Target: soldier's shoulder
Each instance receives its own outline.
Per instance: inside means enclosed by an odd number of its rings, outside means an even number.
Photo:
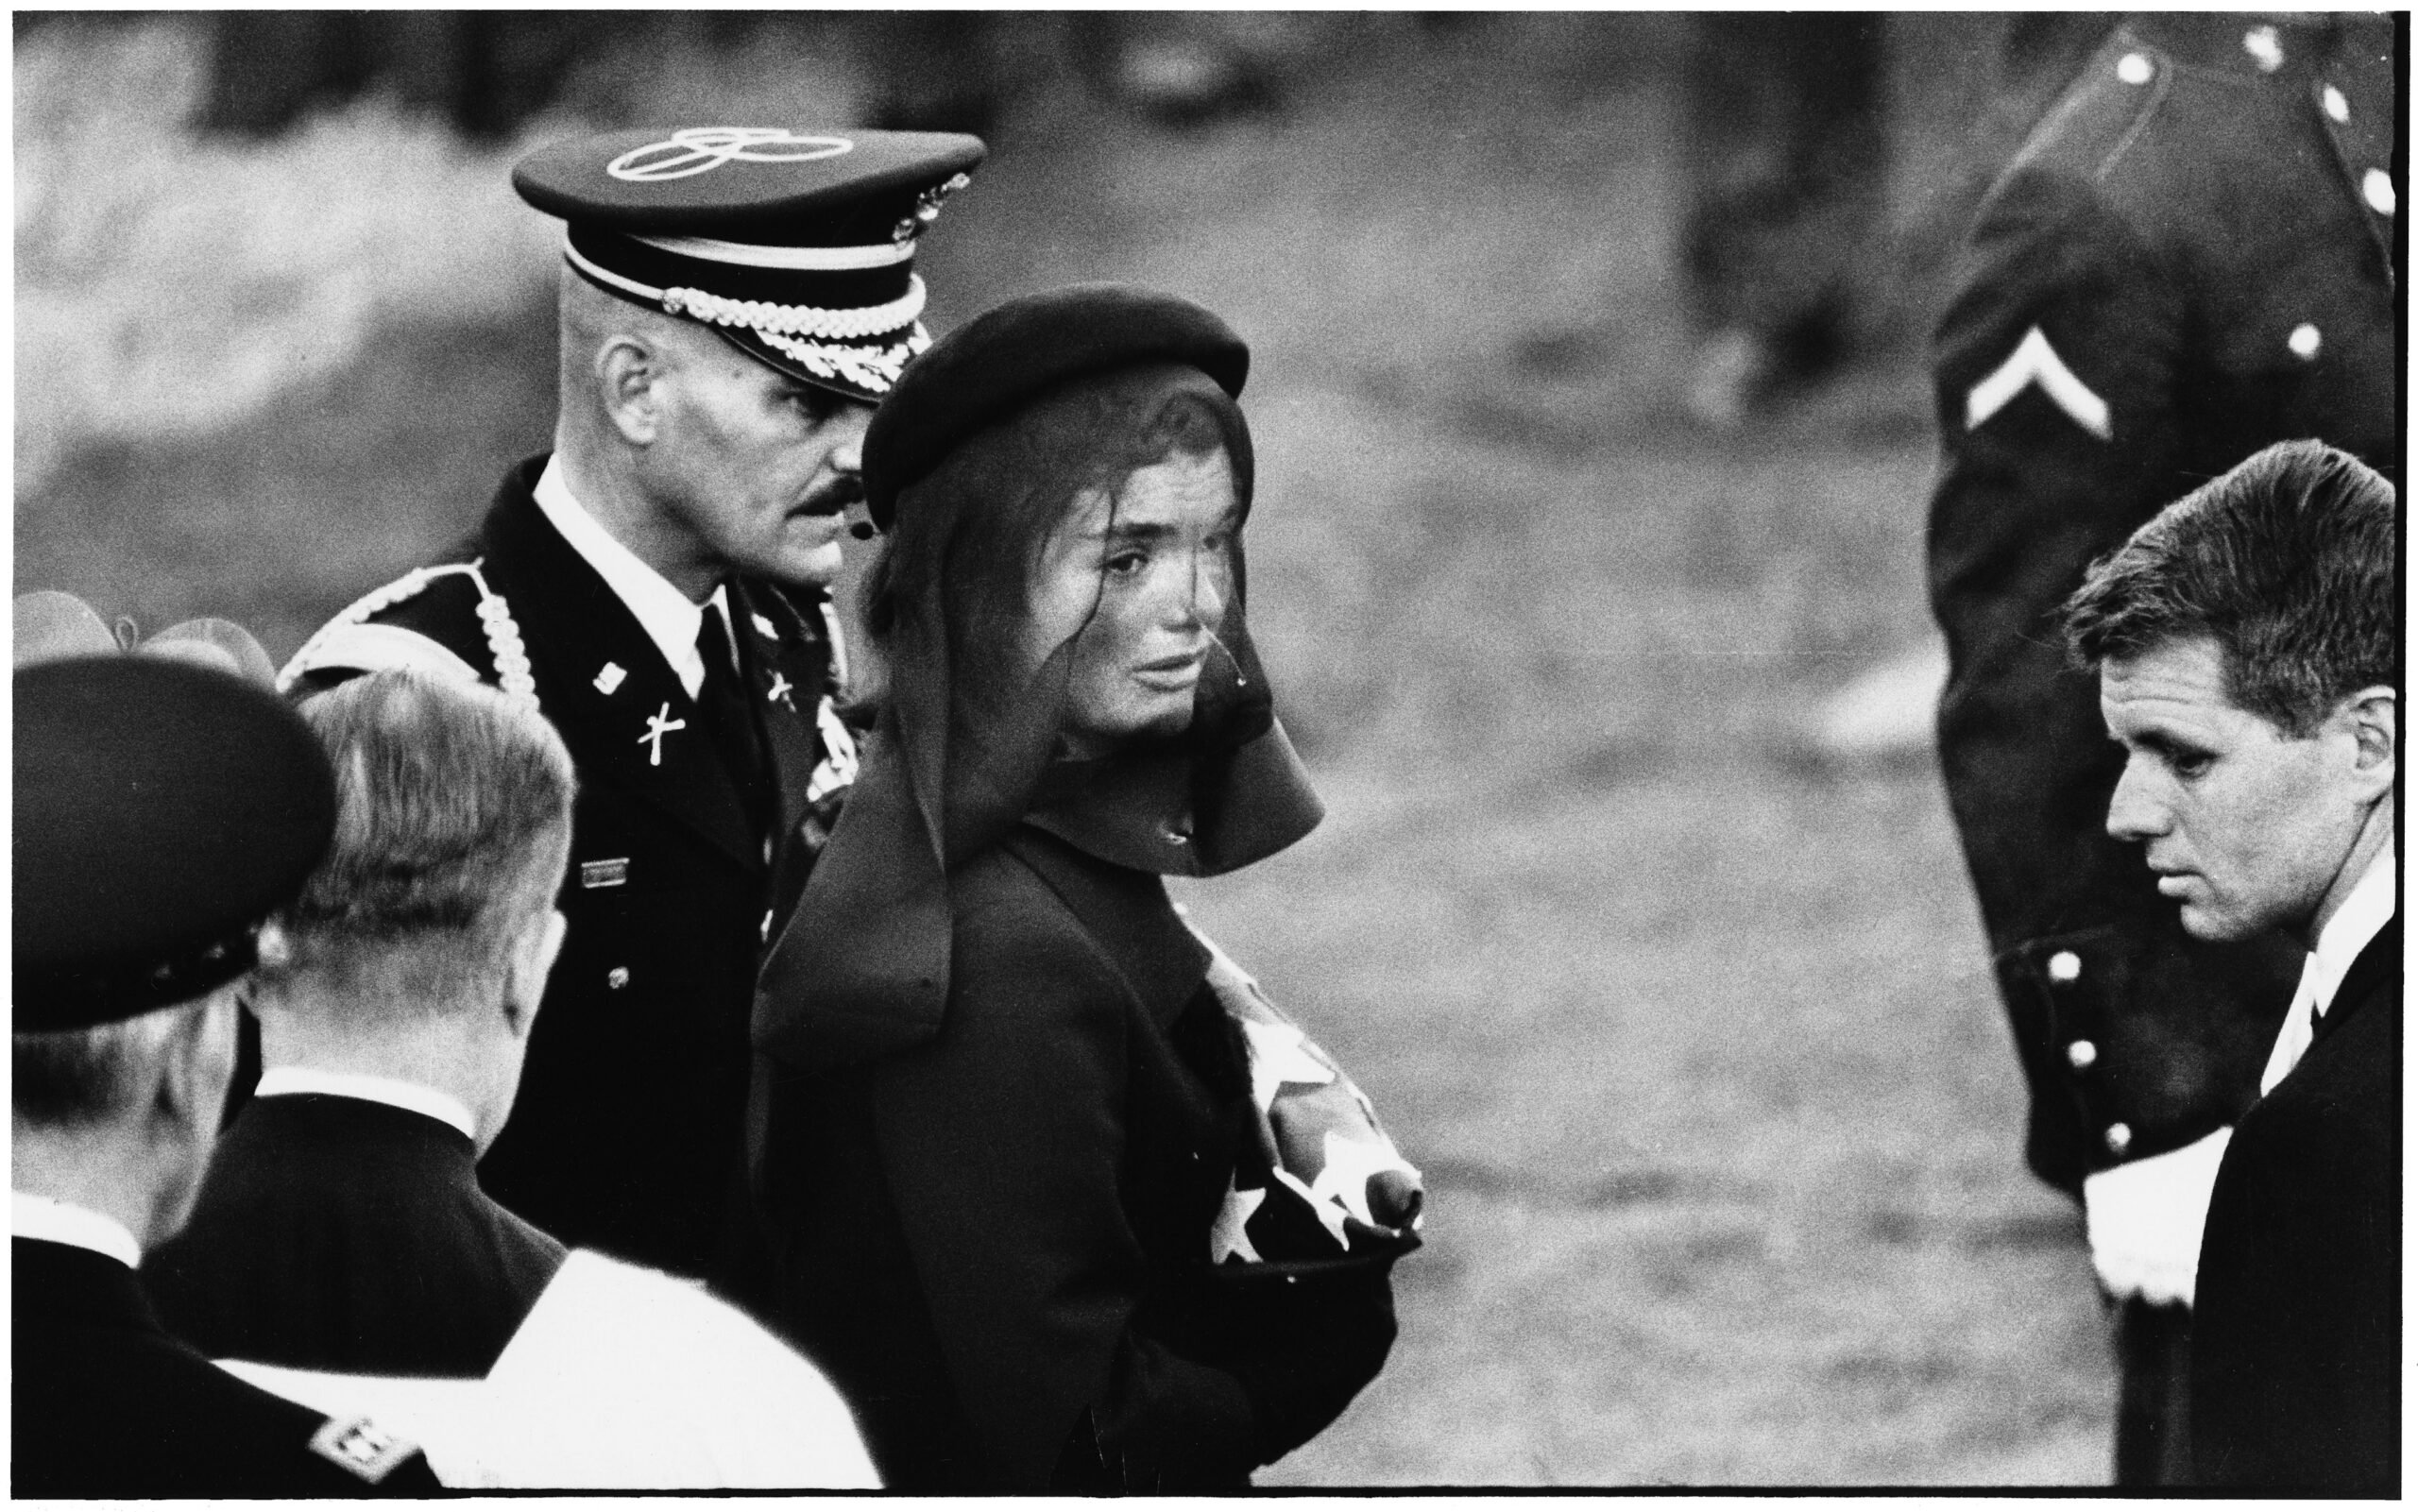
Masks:
[[[508,693],[527,690],[529,666],[519,630],[507,601],[489,584],[477,556],[417,567],[349,604],[314,634],[279,676],[281,689],[326,686],[350,676],[392,669],[411,669],[455,680],[497,682]]]
[[[2095,53],[2030,134],[2001,177],[1997,195],[2029,180],[2058,179],[2095,183],[2129,153],[2150,128],[2175,80],[2175,71],[2165,58],[2120,32]]]

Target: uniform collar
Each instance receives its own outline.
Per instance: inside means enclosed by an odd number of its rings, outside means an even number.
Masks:
[[[2328,1011],[2341,984],[2361,953],[2392,919],[2397,906],[2396,850],[2389,844],[2375,857],[2342,906],[2323,929],[2306,968],[2316,1011],[2321,1017]]]
[[[90,1209],[19,1191],[12,1191],[12,1237],[56,1243],[89,1250],[119,1262],[130,1270],[140,1266],[141,1249],[131,1232],[116,1220]]]
[[[558,455],[549,457],[532,491],[536,506],[630,611],[677,675],[691,700],[697,696],[706,670],[696,645],[706,606],[691,602],[600,523],[570,492]],[[726,636],[731,628],[726,588],[719,585],[707,602],[723,613]]]
[[[477,1138],[474,1120],[468,1106],[451,1095],[415,1082],[383,1077],[294,1066],[272,1067],[264,1072],[253,1095],[257,1098],[299,1095],[321,1095],[378,1103],[418,1113],[452,1127],[475,1144]]]

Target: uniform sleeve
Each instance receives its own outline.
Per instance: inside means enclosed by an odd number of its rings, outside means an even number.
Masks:
[[[1943,772],[2034,1100],[2027,1155],[2040,1176],[2072,1191],[2090,1168],[2182,1146],[2232,1119],[2251,1096],[2263,1040],[2290,995],[2294,962],[2279,941],[2216,948],[2188,940],[2137,852],[2104,834],[2105,808],[2122,762],[2099,716],[2096,679],[2067,665],[2059,607],[2092,564],[2198,481],[2178,472],[2177,385],[2189,383],[2189,308],[2181,280],[2083,177],[2024,168],[1999,186],[1973,230],[1934,347],[1935,399],[1944,450],[1928,537],[1931,599],[1951,654],[1937,731]]]
[[[1096,947],[1072,927],[1031,927],[1032,916],[1004,909],[962,920],[947,1028],[929,1049],[894,1062],[875,1087],[874,1104],[885,1171],[952,1384],[1001,1489],[1045,1491],[1086,1422],[1127,1485],[1173,1487],[1233,1482],[1256,1464],[1253,1406],[1237,1376],[1172,1351],[1132,1326],[1145,1286],[1145,1259],[1120,1201],[1128,1073],[1126,989]]]

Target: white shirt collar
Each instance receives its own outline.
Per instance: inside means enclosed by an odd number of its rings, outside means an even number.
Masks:
[[[20,1191],[12,1191],[12,1236],[68,1245],[92,1250],[117,1261],[131,1269],[140,1266],[141,1251],[132,1232],[115,1219],[88,1209]]]
[[[2389,843],[2378,852],[2334,917],[2322,931],[2308,963],[2316,1012],[2322,1016],[2329,1008],[2337,991],[2360,954],[2391,920],[2397,904],[2396,849]]]
[[[690,601],[599,522],[570,491],[558,456],[550,457],[533,491],[536,505],[565,539],[601,577],[637,619],[693,700],[702,686],[705,665],[696,645],[705,607]],[[726,636],[731,631],[726,590],[719,585],[707,603],[722,610]]]
[[[265,1069],[254,1092],[256,1097],[311,1094],[346,1097],[379,1103],[417,1113],[449,1125],[476,1143],[475,1122],[467,1105],[449,1094],[413,1082],[378,1076],[290,1066]]]

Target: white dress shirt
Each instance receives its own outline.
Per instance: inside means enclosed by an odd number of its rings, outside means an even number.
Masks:
[[[450,1125],[475,1143],[477,1137],[473,1116],[467,1105],[449,1094],[417,1083],[378,1076],[287,1066],[265,1069],[253,1092],[256,1097],[314,1094],[339,1096],[379,1103],[417,1113]]]
[[[130,1231],[117,1220],[92,1210],[12,1189],[12,1237],[65,1244],[100,1253],[133,1269],[140,1266],[141,1250]]]
[[[728,641],[735,649],[725,588],[719,586],[704,605],[694,603],[608,531],[570,494],[558,456],[550,458],[532,492],[537,508],[633,614],[680,680],[690,698],[696,698],[706,672],[697,641],[707,604],[720,610]]]
[[[2397,873],[2395,849],[2388,843],[2374,858],[2334,918],[2327,923],[2307,960],[2292,1004],[2286,1015],[2260,1080],[2261,1096],[2273,1091],[2295,1066],[2312,1042],[2316,1019],[2324,1017],[2357,958],[2390,921],[2397,904]]]

